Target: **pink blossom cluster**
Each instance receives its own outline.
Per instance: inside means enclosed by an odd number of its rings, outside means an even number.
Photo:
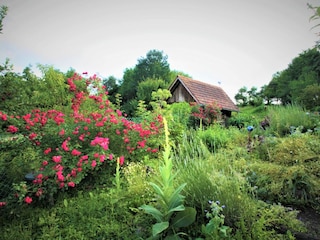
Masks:
[[[8,125],[6,132],[14,134],[21,134],[32,143],[35,148],[39,149],[43,159],[40,164],[37,175],[35,177],[32,188],[28,192],[24,199],[25,204],[31,204],[34,197],[41,198],[50,193],[51,189],[55,186],[59,189],[64,189],[73,188],[82,181],[86,174],[85,173],[99,169],[108,167],[117,158],[121,166],[125,163],[125,159],[134,159],[137,154],[157,153],[159,146],[153,146],[149,144],[149,139],[153,136],[157,136],[162,130],[162,118],[159,114],[152,123],[136,123],[128,120],[120,110],[113,108],[107,96],[107,92],[104,87],[98,88],[100,80],[95,76],[88,79],[83,79],[80,75],[76,74],[67,80],[69,86],[69,90],[73,95],[71,106],[72,111],[71,115],[55,110],[42,111],[37,109],[23,116],[9,116],[0,111],[0,121],[9,121],[13,119],[20,121],[19,127],[14,125]],[[86,91],[77,87],[85,81],[86,86],[92,86],[100,90],[95,94],[91,95]],[[90,111],[82,107],[84,102],[91,104]],[[0,207],[6,205],[6,203],[0,202]],[[70,126],[70,118],[73,122]]]

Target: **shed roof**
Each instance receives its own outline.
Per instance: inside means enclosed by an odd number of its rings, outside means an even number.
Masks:
[[[234,111],[239,111],[239,109],[221,87],[213,85],[189,78],[184,76],[178,75],[175,80],[170,86],[169,89],[172,94],[179,84],[182,84],[184,87],[192,97],[196,103],[205,105],[210,104],[215,101],[221,106],[223,110]]]

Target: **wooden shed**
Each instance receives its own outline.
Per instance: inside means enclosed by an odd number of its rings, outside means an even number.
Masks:
[[[218,103],[221,107],[221,113],[227,117],[230,117],[232,111],[238,112],[239,109],[221,87],[213,85],[189,78],[184,76],[178,75],[172,84],[170,85],[169,89],[172,95],[173,96],[168,99],[168,103],[181,102],[195,102],[200,105],[204,105],[213,103],[214,101]]]

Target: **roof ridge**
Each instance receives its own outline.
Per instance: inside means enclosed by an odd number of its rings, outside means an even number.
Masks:
[[[177,77],[179,78],[181,77],[186,79],[189,80],[196,82],[197,82],[202,85],[208,85],[212,87],[215,87],[223,89],[221,87],[210,83],[205,82],[198,80],[188,77],[186,77],[182,75],[178,75]],[[181,80],[183,80],[182,78]]]
[[[194,101],[200,104],[207,104],[215,101],[222,106],[223,109],[228,110],[238,111],[238,108],[231,99],[221,86],[214,85],[206,82],[203,82],[199,80],[195,80],[192,78],[181,75],[177,75],[176,80],[170,85],[169,89],[174,91],[173,86],[177,86],[177,82],[184,86],[185,90],[190,94]]]

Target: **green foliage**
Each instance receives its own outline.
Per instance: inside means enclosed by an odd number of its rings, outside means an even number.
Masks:
[[[243,107],[244,106],[249,106],[247,105],[254,106],[258,106],[262,104],[263,102],[263,97],[262,97],[264,89],[262,88],[260,92],[256,91],[258,90],[257,87],[251,87],[251,89],[249,91],[245,86],[241,88],[240,87],[239,91],[235,96],[235,98],[237,102],[237,104]]]
[[[248,105],[248,92],[247,87],[243,86],[245,87],[240,88],[238,93],[235,96],[235,98],[237,102],[240,106],[244,106]]]
[[[12,199],[14,194],[13,184],[25,181],[26,174],[31,173],[41,164],[41,159],[38,153],[30,142],[21,135],[14,136],[6,134],[1,134],[0,145],[0,185],[0,201],[3,201],[5,199]],[[8,208],[15,208],[15,206],[8,206]]]
[[[3,23],[2,25],[3,20],[7,14],[8,8],[7,6],[2,5],[0,8],[0,33],[2,33],[3,27]]]
[[[150,105],[151,105],[153,110],[156,114],[160,114],[162,110],[166,108],[167,107],[167,103],[166,101],[171,95],[170,91],[166,89],[158,89],[157,91],[153,91],[151,95],[151,100]]]
[[[211,152],[216,152],[218,149],[225,148],[230,140],[232,140],[232,138],[230,134],[231,133],[230,131],[226,131],[223,127],[217,124],[215,124],[204,130],[200,131],[198,131],[198,135],[200,138],[205,144]]]
[[[182,102],[178,103],[174,103],[170,105],[170,109],[172,116],[173,121],[180,124],[186,128],[188,125],[189,119],[191,112],[191,108],[189,103],[185,102]],[[170,126],[170,123],[169,124]]]
[[[189,130],[189,121],[191,112],[191,108],[188,102],[181,102],[179,103],[175,103],[171,104],[168,106],[168,110],[166,113],[166,117],[168,121],[168,126],[170,134],[172,141],[175,141],[174,146],[178,145],[176,143],[180,142],[181,138],[185,132]]]
[[[104,85],[106,90],[108,93],[108,97],[111,102],[115,104],[116,104],[117,95],[119,91],[120,83],[119,83],[120,81],[113,76],[111,76],[106,79],[103,79],[103,85]],[[118,109],[120,109],[120,106],[117,106]]]
[[[309,4],[307,4],[310,9],[313,10],[313,14],[310,18],[310,21],[315,21],[320,19],[320,7],[318,6],[312,6],[312,5],[308,3]],[[319,27],[320,25],[319,23],[315,25],[314,24],[313,28]],[[319,46],[319,42],[317,42],[318,48]]]
[[[293,133],[298,129],[299,131],[304,132],[308,131],[308,129],[314,129],[316,125],[313,118],[311,118],[309,114],[303,110],[303,108],[297,105],[287,105],[285,106],[273,106],[268,108],[268,116],[270,120],[270,132],[277,136],[284,136],[288,134]]]
[[[187,184],[184,190],[186,201],[197,209],[197,220],[198,226],[207,225],[206,218],[207,202],[211,199],[217,199],[226,206],[223,211],[225,216],[224,221],[225,225],[232,228],[232,235],[229,239],[286,239],[284,234],[280,233],[279,227],[280,225],[292,232],[300,231],[304,230],[301,222],[296,219],[297,215],[297,211],[289,211],[284,207],[267,204],[257,200],[254,196],[254,189],[248,183],[245,175],[250,165],[248,160],[249,156],[246,151],[240,152],[235,147],[227,152],[219,152],[212,155],[207,152],[200,150],[201,146],[201,141],[195,136],[188,138],[184,138],[177,150],[175,157],[175,162],[180,170],[178,176],[179,182],[186,182]],[[201,229],[195,227],[188,231],[192,233],[201,231]],[[222,220],[218,218],[220,225],[216,224],[214,229],[219,229]],[[219,239],[221,236],[216,233],[213,239]],[[235,156],[241,154],[242,158],[238,160]],[[286,216],[285,221],[281,219]],[[274,215],[270,214],[270,211],[274,213]]]
[[[165,89],[166,87],[166,86],[165,82],[161,79],[159,79],[147,78],[147,79],[139,83],[137,90],[137,98],[144,101],[148,104],[152,99],[152,92],[156,92],[159,89]]]
[[[4,239],[146,239],[151,236],[160,239],[255,239],[294,239],[295,233],[306,231],[297,217],[298,212],[277,203],[304,206],[319,210],[319,156],[320,152],[319,135],[304,130],[297,124],[288,135],[270,137],[269,132],[258,129],[259,122],[267,115],[264,106],[242,108],[236,117],[246,116],[245,126],[249,124],[255,126],[252,136],[263,134],[263,141],[255,144],[252,151],[248,153],[245,146],[249,135],[245,128],[240,130],[234,127],[224,128],[218,125],[211,126],[204,130],[188,130],[187,126],[190,109],[189,104],[174,104],[164,109],[159,109],[169,120],[165,137],[158,134],[149,141],[150,146],[164,145],[162,161],[158,161],[157,156],[138,148],[126,156],[130,161],[121,166],[112,164],[107,168],[99,164],[96,171],[86,171],[81,186],[60,193],[55,196],[55,204],[42,204],[35,198],[33,204],[2,205],[7,193],[13,196],[17,192],[22,193],[17,197],[23,201],[25,195],[31,196],[30,183],[23,181],[25,173],[37,169],[44,159],[51,159],[53,153],[44,156],[43,151],[36,151],[35,142],[26,141],[32,131],[21,130],[25,137],[7,132],[8,126],[13,125],[23,130],[25,126],[16,118],[12,118],[0,111],[0,120],[5,123],[1,137],[0,166],[0,230]],[[87,126],[93,137],[99,132],[107,133],[110,140],[110,148],[116,157],[128,150],[123,138],[128,136],[133,145],[141,140],[138,136],[141,132],[130,132],[128,127],[133,128],[147,126],[149,121],[162,123],[160,115],[155,121],[152,113],[144,110],[145,104],[140,101],[138,115],[142,117],[141,125],[126,120],[119,111],[110,111],[114,118],[94,103],[108,103],[108,97],[98,94],[87,100],[77,111],[87,117],[87,113],[101,114],[129,125],[105,124],[103,128],[95,126],[95,120],[92,125],[67,117],[72,111],[66,113],[64,124],[58,125],[51,119],[47,124],[38,129],[41,134],[35,139],[41,141],[43,149],[54,146],[61,148],[62,139],[70,137],[69,146],[84,150],[90,147],[90,142],[81,142],[77,140]],[[283,114],[288,118],[301,118],[298,122],[306,123],[309,118],[316,127],[318,118],[304,113],[298,106],[287,107],[270,108],[270,119],[281,119],[278,115]],[[63,153],[69,163],[64,165],[65,175],[76,164],[74,155]],[[216,202],[208,206],[208,200],[219,200],[226,208]],[[35,111],[30,119],[35,119],[36,113],[41,115],[44,111]],[[63,127],[65,131],[64,138],[57,134]],[[25,77],[32,81],[34,77],[26,71]],[[116,134],[128,129],[128,135]],[[147,129],[160,133],[160,129],[156,128]],[[279,120],[279,125],[286,124],[285,120]],[[83,81],[79,84],[79,90],[83,85]],[[159,98],[158,106],[162,106]],[[36,130],[37,125],[31,129]]]
[[[1,111],[2,111],[13,114],[21,114],[26,112],[30,109],[22,102],[28,99],[24,90],[26,85],[22,80],[20,76],[8,69],[8,72],[5,73],[0,75],[0,107]],[[5,65],[9,64],[9,62],[8,61]],[[2,67],[7,69],[7,66]]]
[[[209,201],[210,207],[210,211],[209,209],[206,213],[206,217],[210,220],[209,221],[206,225],[202,225],[202,232],[205,236],[205,239],[226,239],[230,237],[230,231],[231,229],[227,226],[224,225],[224,219],[225,217],[222,212],[225,207],[224,205],[220,206],[220,202],[218,201]]]
[[[23,70],[22,76],[12,71],[8,61],[1,67],[3,74],[0,75],[0,109],[10,115],[22,115],[26,114],[34,109],[51,109],[56,108],[60,109],[69,104],[70,104],[72,96],[68,90],[68,86],[64,74],[50,66],[42,65],[38,65],[39,70],[44,74],[41,78],[37,77],[28,67]],[[85,82],[77,83],[79,89],[81,89],[85,92],[88,90]]]
[[[320,81],[319,79],[320,69],[320,52],[315,48],[309,49],[303,52],[297,57],[292,60],[287,69],[284,70],[275,74],[272,79],[270,83],[266,86],[265,91],[265,96],[270,99],[275,98],[281,100],[282,104],[290,104],[297,103],[303,96],[305,90],[308,86],[313,85],[319,85]],[[307,106],[312,106],[312,102],[307,101]]]
[[[93,87],[99,86],[98,79],[94,77],[84,80],[77,74],[68,79],[70,90],[74,95],[71,105],[65,107],[66,112],[51,110],[43,111],[36,109],[26,115],[9,117],[6,113],[0,112],[0,121],[7,125],[4,130],[7,135],[15,136],[7,142],[1,163],[1,170],[10,180],[8,184],[16,183],[19,187],[19,181],[23,181],[24,175],[32,172],[33,181],[27,187],[27,191],[17,192],[19,199],[8,198],[13,206],[18,201],[30,204],[33,200],[37,201],[54,203],[56,194],[73,188],[86,182],[88,184],[102,184],[115,172],[113,167],[119,157],[122,165],[127,161],[139,161],[142,157],[146,157],[150,154],[155,156],[159,145],[155,140],[156,148],[151,147],[148,143],[151,135],[160,133],[159,124],[162,118],[151,119],[152,123],[145,121],[139,124],[130,121],[123,117],[122,112],[117,109],[113,109],[107,97],[98,88],[93,95],[83,91],[83,83]],[[11,166],[7,169],[2,161],[7,161]],[[116,182],[116,188],[120,189],[120,183],[117,177]],[[17,171],[10,167],[17,167]],[[50,69],[45,69],[46,74]],[[12,176],[17,173],[17,177]]]
[[[171,157],[171,149],[169,143],[169,134],[166,119],[164,119],[164,125],[166,138],[163,155],[164,164],[160,166],[159,171],[160,177],[158,181],[158,184],[153,182],[150,183],[153,188],[156,198],[157,206],[143,204],[140,208],[155,218],[157,222],[152,227],[152,238],[169,239],[180,239],[179,235],[184,234],[176,231],[182,227],[187,227],[195,221],[196,211],[194,208],[184,206],[184,196],[180,193],[187,184],[181,184],[180,186],[176,187],[174,183],[175,174],[173,172],[173,163]]]
[[[281,139],[265,139],[264,144],[259,147],[256,151],[260,153],[260,158],[266,162],[257,161],[250,166],[251,170],[248,174],[248,178],[252,185],[257,186],[256,190],[259,197],[265,200],[303,206],[315,206],[319,204],[319,194],[320,190],[319,186],[320,182],[319,177],[319,156],[320,150],[319,137],[307,134],[299,135],[294,135]]]
[[[320,90],[320,86],[317,84],[311,84],[304,88],[302,92],[298,98],[302,105],[306,107],[306,109],[317,111],[319,111],[320,109],[320,95],[319,97]]]
[[[144,200],[149,200],[151,201],[153,196],[152,191],[152,189],[149,183],[150,179],[151,179],[151,175],[157,174],[154,169],[139,162],[131,162],[125,167],[124,167],[122,171],[124,179],[124,182],[127,189],[127,192],[129,196],[133,196],[131,199],[131,207],[138,207],[142,205]]]
[[[122,83],[120,87],[119,92],[120,93],[122,97],[124,102],[126,103],[135,98],[137,89],[138,81],[137,83],[135,79],[134,81],[134,69],[126,69],[124,72],[123,79]]]
[[[43,109],[52,109],[57,106],[61,106],[66,105],[70,102],[72,96],[68,95],[68,86],[65,81],[65,77],[62,73],[55,69],[51,66],[45,66],[39,65],[38,67],[43,73],[43,78],[38,84],[38,88],[33,91],[32,96],[30,101],[36,106]]]
[[[2,239],[11,239],[26,236],[24,239],[114,239],[146,239],[149,233],[146,228],[151,219],[133,208],[130,211],[130,201],[128,201],[128,196],[125,191],[118,192],[96,190],[90,191],[79,192],[73,197],[66,195],[60,197],[54,207],[48,208],[38,208],[20,209],[20,216],[15,218],[9,225],[7,221],[2,223]]]
[[[135,111],[135,107],[138,105],[133,106],[129,106],[131,105],[130,101],[134,99],[137,101],[144,100],[148,103],[150,100],[150,96],[151,90],[157,90],[157,88],[162,87],[166,88],[171,82],[170,75],[170,70],[169,65],[167,61],[167,56],[164,55],[162,51],[154,50],[150,50],[145,56],[147,57],[138,59],[138,62],[133,69],[126,69],[124,73],[123,80],[119,90],[119,93],[123,96],[124,108],[125,112],[131,116]],[[155,79],[162,80],[155,82]],[[148,83],[141,83],[146,81]],[[139,97],[137,96],[139,91]],[[152,79],[152,81],[149,80]],[[148,92],[145,91],[148,90]]]
[[[254,106],[249,106],[241,107],[239,112],[235,113],[233,113],[231,117],[228,119],[227,124],[229,126],[234,126],[240,128],[238,129],[244,128],[248,126],[254,126],[256,129],[259,128],[259,123],[264,119],[267,114],[267,107],[263,104],[258,106],[252,107]]]

